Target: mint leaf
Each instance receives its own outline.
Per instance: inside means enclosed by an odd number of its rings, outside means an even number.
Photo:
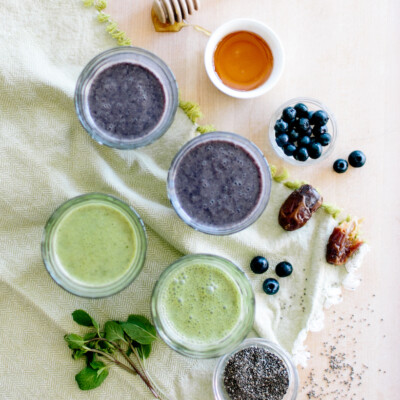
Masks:
[[[72,314],[73,320],[80,325],[86,326],[89,327],[95,327],[97,331],[99,327],[98,323],[85,311],[83,310],[75,310]]]
[[[90,332],[84,335],[84,340],[86,341],[96,338],[98,336],[97,332]]]
[[[124,335],[124,332],[122,327],[119,323],[112,321],[108,321],[105,325],[105,338],[110,341],[114,341],[121,340],[125,342],[126,342]]]
[[[139,356],[142,360],[147,359],[150,355],[152,349],[152,345],[150,344],[141,344],[135,341],[132,341],[131,343],[134,348],[136,348],[137,352]],[[128,355],[129,355],[133,352],[131,351]],[[128,350],[131,349],[130,347]]]
[[[86,354],[86,364],[89,368],[91,362],[92,362],[96,360],[96,354],[90,351],[89,350]]]
[[[147,331],[151,334],[156,338],[156,330],[154,326],[152,324],[146,317],[140,315],[130,314],[127,320],[128,323],[132,323],[141,327]]]
[[[108,369],[104,368],[97,370],[90,367],[86,367],[78,373],[75,377],[76,382],[81,390],[90,390],[96,388],[101,385],[101,384],[108,375]]]
[[[121,325],[124,331],[130,338],[131,339],[141,344],[151,344],[157,338],[155,334],[151,331],[149,331],[143,327],[138,325],[134,323],[126,322],[122,323],[121,324]]]
[[[151,344],[146,344],[148,345],[139,345],[137,348],[138,353],[139,357],[143,360],[148,358],[151,352],[152,346]]]
[[[81,358],[86,354],[86,350],[82,350],[78,349],[76,350],[74,350],[72,354],[73,359],[77,360]]]
[[[75,350],[81,350],[85,343],[84,338],[76,334],[66,334],[64,337],[64,339],[67,343],[69,348]]]
[[[98,370],[105,367],[105,364],[103,362],[99,361],[93,361],[90,363],[90,367],[93,369]]]

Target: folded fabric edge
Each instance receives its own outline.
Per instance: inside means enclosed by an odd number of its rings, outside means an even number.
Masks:
[[[307,326],[301,330],[296,340],[293,345],[292,354],[295,365],[299,365],[305,368],[310,357],[310,353],[304,343],[307,337],[308,332],[319,332],[323,330],[325,325],[324,321],[325,317],[325,310],[328,310],[330,307],[341,303],[343,299],[342,294],[342,288],[349,290],[355,290],[359,285],[361,281],[357,276],[357,273],[362,263],[365,256],[370,250],[369,244],[364,243],[353,256],[348,261],[345,265],[348,274],[343,281],[341,286],[336,288],[330,288],[329,290],[325,290],[325,299],[323,307],[319,313],[313,315],[308,322]]]

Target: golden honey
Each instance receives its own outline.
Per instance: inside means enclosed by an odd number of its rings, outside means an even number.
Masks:
[[[267,81],[273,69],[273,57],[272,52],[266,41],[256,34],[252,32],[244,31],[238,31],[230,34],[223,38],[218,44],[214,53],[214,67],[216,72],[223,83],[227,86],[236,90],[247,91],[252,90],[257,88]]]

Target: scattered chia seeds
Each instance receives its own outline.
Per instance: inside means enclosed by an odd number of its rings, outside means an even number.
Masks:
[[[366,400],[359,391],[363,391],[362,386],[364,377],[370,379],[368,375],[369,366],[362,362],[358,356],[356,347],[359,346],[357,338],[364,331],[371,328],[370,318],[373,318],[378,324],[379,320],[373,317],[375,311],[369,303],[367,307],[362,307],[354,306],[356,313],[354,314],[347,313],[343,316],[337,316],[336,311],[333,311],[333,322],[337,329],[328,333],[329,341],[322,342],[322,348],[319,355],[323,363],[319,369],[311,368],[303,383],[299,393],[306,399],[313,400]],[[355,314],[369,312],[369,318],[365,318],[361,314],[358,318]],[[377,370],[377,374],[384,374],[387,372],[381,368]],[[380,318],[380,323],[384,322],[384,318]],[[354,346],[353,350],[349,350],[350,346]],[[371,297],[375,297],[374,293]]]
[[[251,346],[236,353],[229,359],[224,371],[224,382],[225,388],[229,396],[233,400],[282,400],[288,390],[289,384],[288,370],[283,362],[279,357],[263,348]]]

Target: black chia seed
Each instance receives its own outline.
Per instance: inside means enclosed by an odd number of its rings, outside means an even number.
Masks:
[[[288,370],[282,360],[272,353],[262,348],[251,346],[236,353],[229,359],[224,371],[224,382],[225,388],[229,396],[233,400],[282,400],[288,390],[289,384]]]

